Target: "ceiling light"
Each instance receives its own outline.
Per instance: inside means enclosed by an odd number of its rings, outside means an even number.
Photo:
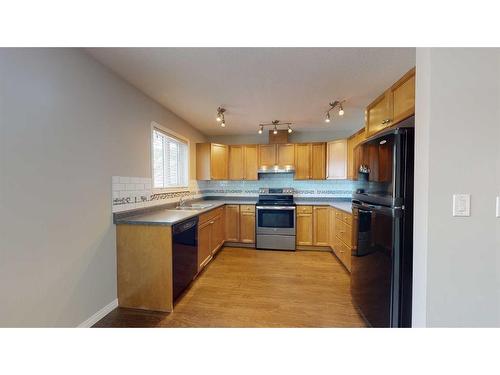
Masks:
[[[328,123],[330,122],[330,116],[329,112],[326,113],[325,122]]]
[[[288,127],[288,133],[292,133],[293,130],[292,129],[289,124]]]
[[[277,126],[275,125],[274,128],[273,133],[275,136],[278,132]]]
[[[344,111],[341,103],[339,106],[339,113],[338,111],[339,116],[343,116],[344,115]]]
[[[221,127],[225,127],[226,125],[224,119],[221,123]]]
[[[275,135],[278,134],[278,127],[282,127],[280,126],[286,127],[288,133],[292,133],[294,131],[291,127],[292,123],[290,122],[282,123],[281,124],[279,120],[274,120],[270,123],[263,123],[259,124],[258,134],[262,134],[264,129],[264,127],[273,127],[272,133]]]
[[[258,131],[258,134],[262,134],[263,132],[263,126],[261,125]]]
[[[218,107],[217,110],[217,114],[216,121],[224,123],[225,122],[224,113],[227,110],[221,107]],[[221,124],[222,127],[225,127],[225,123],[224,125]]]

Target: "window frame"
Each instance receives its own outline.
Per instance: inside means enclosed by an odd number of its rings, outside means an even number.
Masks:
[[[151,189],[153,194],[163,193],[168,192],[184,192],[189,191],[190,173],[190,141],[185,137],[168,128],[165,127],[153,121],[150,127],[150,159],[151,181]],[[173,138],[176,138],[183,142],[185,142],[187,146],[187,151],[186,160],[187,164],[186,179],[186,186],[182,185],[169,187],[155,188],[154,185],[154,131],[155,129],[160,131]]]

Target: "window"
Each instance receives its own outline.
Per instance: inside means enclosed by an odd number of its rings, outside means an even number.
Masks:
[[[153,126],[152,133],[153,184],[154,189],[170,188],[188,187],[188,142]]]

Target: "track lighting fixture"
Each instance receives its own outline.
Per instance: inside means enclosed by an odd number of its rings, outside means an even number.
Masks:
[[[272,126],[273,128],[273,133],[274,135],[278,134],[278,126],[284,125],[282,126],[287,126],[287,129],[288,133],[292,133],[293,131],[293,129],[291,127],[292,123],[286,122],[288,123],[280,123],[280,121],[278,120],[274,120],[270,123],[267,123],[259,124],[258,134],[263,134],[263,131],[264,127],[268,126]]]
[[[217,114],[216,121],[221,123],[221,127],[225,127],[226,125],[224,116],[224,112],[227,110],[222,107],[218,107],[217,110]]]
[[[345,112],[344,111],[342,104],[343,102],[344,104],[345,100],[340,101],[338,100],[333,101],[335,102],[330,102],[329,105],[330,107],[326,113],[325,118],[325,122],[328,123],[331,121],[330,115],[330,111],[331,111],[337,107],[339,108],[338,114],[339,116],[343,116]]]

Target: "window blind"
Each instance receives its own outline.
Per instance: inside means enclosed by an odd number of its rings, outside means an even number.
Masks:
[[[153,141],[153,188],[164,188],[187,187],[188,183],[188,146],[186,142],[164,132],[158,129],[154,128],[152,137]]]

